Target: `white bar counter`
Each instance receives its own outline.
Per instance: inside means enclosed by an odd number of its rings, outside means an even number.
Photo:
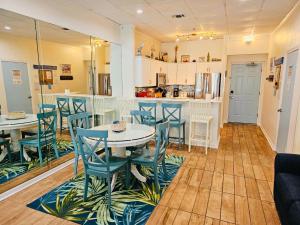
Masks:
[[[186,134],[186,144],[188,144],[189,138],[189,131],[190,122],[189,120],[190,116],[189,101],[198,101],[211,102],[211,111],[213,119],[211,123],[210,136],[210,147],[215,149],[218,148],[220,139],[220,129],[223,125],[222,120],[222,104],[223,102],[222,97],[209,100],[204,100],[202,99],[196,100],[192,98],[183,98],[179,97],[175,98],[143,98],[135,97],[130,99],[134,100],[134,104],[133,108],[139,109],[138,108],[137,102],[157,102],[157,117],[162,119],[161,103],[166,102],[182,103],[182,117],[186,122],[186,128],[185,126]],[[92,95],[73,93],[72,92],[69,94],[60,93],[48,94],[44,94],[44,98],[47,99],[52,98],[53,103],[56,102],[56,97],[83,97],[89,99],[88,104],[88,111],[91,107],[93,97]],[[130,100],[129,98],[121,98],[109,96],[105,96],[95,95],[98,97],[103,97],[105,100],[105,105],[115,109],[117,115],[119,115],[120,107],[120,103],[123,99]],[[200,135],[206,131],[206,128],[200,126],[196,128],[196,132]],[[205,146],[205,144],[200,142],[192,143],[192,145],[197,146]],[[176,136],[175,130],[171,131],[171,136]],[[116,117],[119,118],[119,116]]]

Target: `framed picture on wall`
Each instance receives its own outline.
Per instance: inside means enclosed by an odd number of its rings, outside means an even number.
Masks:
[[[181,55],[181,62],[186,63],[186,62],[190,62],[190,55]]]
[[[39,73],[39,81],[40,85],[53,85],[53,71],[51,70],[40,70],[38,71]]]
[[[61,64],[61,67],[62,75],[71,75],[71,64]]]

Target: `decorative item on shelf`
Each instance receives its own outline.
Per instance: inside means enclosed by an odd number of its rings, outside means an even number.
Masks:
[[[274,81],[274,76],[275,75],[271,74],[266,78],[267,81],[272,82]]]
[[[112,131],[115,132],[119,133],[125,131],[126,129],[126,121],[114,121],[112,125],[111,126]]]
[[[144,43],[142,43],[137,49],[137,56],[142,56],[142,50],[144,46]]]
[[[208,52],[207,56],[207,60],[205,61],[210,62],[210,53]]]
[[[176,45],[175,48],[175,57],[174,62],[177,63],[177,55],[178,49],[178,45]]]
[[[163,53],[162,54],[162,59],[164,62],[168,62],[168,54],[169,53],[165,52]]]
[[[218,62],[223,61],[219,58],[212,58],[211,61],[214,62]]]
[[[199,58],[199,62],[206,62],[206,58],[205,60],[206,57],[204,56],[200,57]]]
[[[190,62],[190,55],[181,55],[181,62],[186,63],[186,62]]]
[[[155,49],[153,45],[151,48],[151,57],[153,60],[154,56]]]

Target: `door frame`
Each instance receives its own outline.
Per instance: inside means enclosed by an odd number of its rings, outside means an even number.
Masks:
[[[35,107],[34,106],[36,103],[36,97],[32,89],[32,79],[30,75],[30,68],[31,63],[25,60],[13,60],[0,58],[0,83],[3,88],[2,90],[4,91],[0,92],[1,95],[2,93],[3,99],[2,103],[0,99],[2,114],[6,114],[7,112],[7,104],[6,91],[4,83],[4,76],[3,72],[2,63],[3,61],[8,62],[21,63],[25,63],[27,66],[27,72],[28,76],[30,93],[32,97],[32,110],[34,114],[36,111]]]
[[[294,88],[293,99],[292,98],[291,111],[288,134],[287,145],[287,153],[291,153],[293,152],[294,140],[295,138],[296,124],[298,112],[298,106],[300,103],[300,89]],[[286,60],[287,60],[288,54],[289,54],[295,51],[298,51],[297,65],[295,81],[294,86],[295,87],[300,84],[300,77],[296,75],[300,73],[300,45],[290,49],[284,54],[285,60]],[[286,61],[285,61],[282,68],[283,72],[281,83],[281,87],[285,84],[287,75],[286,73],[287,65]],[[280,116],[278,112],[276,127],[276,139],[275,147],[274,145],[276,152],[277,150],[277,142],[279,130],[280,120]],[[283,99],[283,89],[284,88],[280,88],[280,95],[279,99],[278,108],[281,108]]]
[[[257,111],[258,116],[257,119],[256,124],[260,126],[261,122],[261,117],[262,109],[264,85],[263,84],[264,78],[265,80],[264,74],[266,74],[266,67],[267,63],[266,61],[252,60],[254,61],[249,61],[252,62],[253,62],[257,64],[261,64],[261,68],[262,70],[260,76],[261,76],[260,83],[260,94],[258,100],[258,113]],[[241,64],[246,64],[250,62],[248,61],[250,60],[233,60],[229,65],[229,77],[227,78],[228,84],[226,92],[226,96],[228,104],[227,115],[226,114],[227,121],[225,122],[229,122],[229,109],[230,105],[229,103],[230,99],[229,98],[229,94],[231,86],[232,72],[232,65]],[[254,54],[254,56],[257,55],[265,55],[263,54]]]

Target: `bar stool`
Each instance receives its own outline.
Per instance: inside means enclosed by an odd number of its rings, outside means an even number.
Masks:
[[[71,112],[69,102],[69,98],[65,97],[58,97],[57,100],[57,105],[59,110],[60,118],[60,133],[62,133],[62,130],[67,128],[63,128],[63,118],[67,118],[68,116],[72,115]]]
[[[182,110],[182,104],[174,103],[162,103],[161,106],[162,106],[163,120],[165,121],[169,120],[170,129],[173,128],[179,129],[178,130],[178,137],[170,137],[168,138],[178,139],[178,149],[181,144],[185,144],[185,120],[181,118]],[[181,126],[183,129],[183,137],[181,137]]]
[[[190,102],[190,116],[189,137],[189,147],[188,151],[190,152],[191,148],[191,143],[194,142],[205,142],[205,154],[207,154],[207,151],[210,145],[210,128],[211,122],[213,118],[211,114],[211,103],[209,102],[199,100],[195,100]],[[204,136],[195,133],[196,130],[195,127],[196,124],[204,124],[206,127],[206,131]]]
[[[145,124],[149,126],[154,126],[156,130],[156,125],[162,122],[164,120],[157,118],[157,103],[145,102],[140,102],[138,103],[139,107],[139,110],[142,111],[146,111],[150,112],[150,117],[146,119],[148,120],[143,121],[144,125]],[[141,119],[143,120],[143,118]]]
[[[112,118],[113,121],[115,118],[115,109],[113,108],[106,108],[105,102],[105,98],[104,98],[100,96],[94,96],[93,100],[92,101],[93,105],[92,110],[93,119],[95,115],[96,115],[100,116],[101,124],[105,124],[104,123],[106,120],[107,115],[111,114]]]
[[[80,113],[87,112],[86,101],[86,99],[84,98],[72,98],[73,107],[75,114]]]

